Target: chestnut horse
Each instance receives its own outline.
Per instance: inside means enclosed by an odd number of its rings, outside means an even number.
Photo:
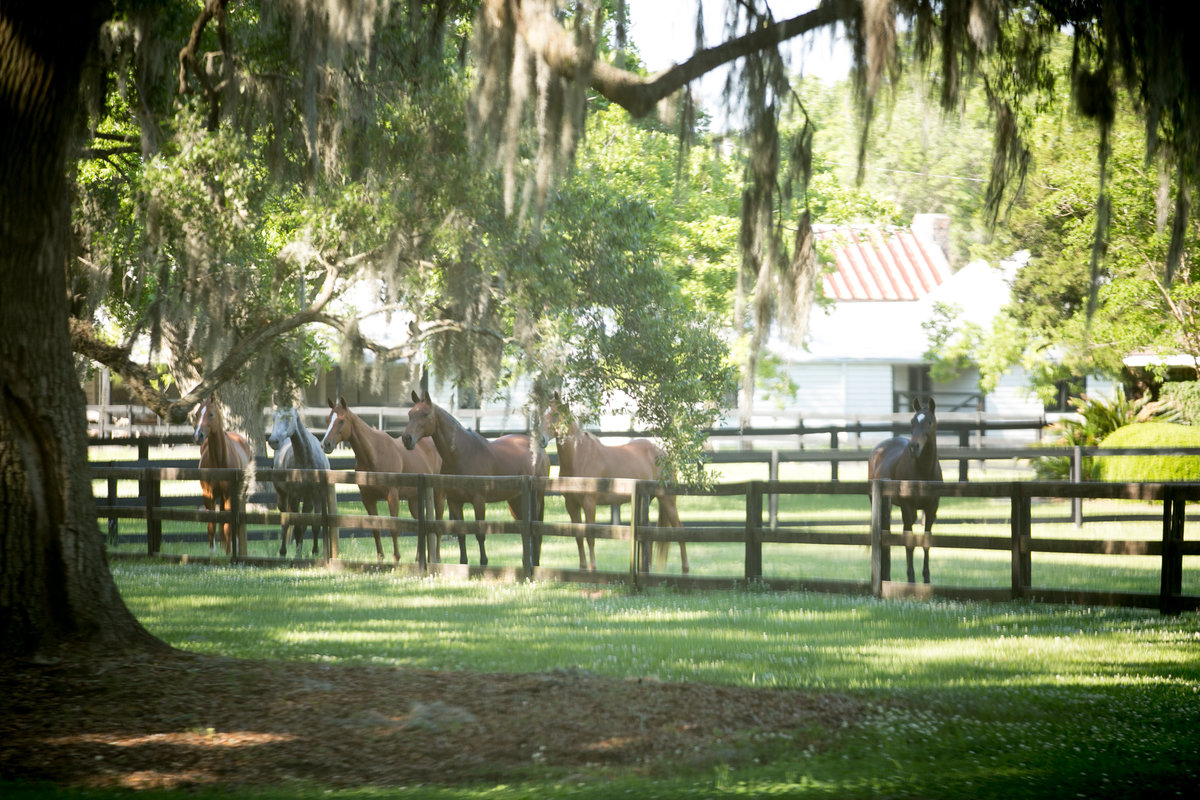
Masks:
[[[543,427],[556,437],[560,477],[620,478],[659,481],[662,475],[660,463],[665,454],[657,445],[647,439],[636,439],[621,445],[611,446],[603,444],[597,437],[582,430],[556,392],[543,417]],[[630,496],[626,494],[588,492],[584,493],[563,493],[566,507],[573,523],[579,524],[581,515],[588,526],[595,523],[596,505],[619,506],[630,502]],[[653,493],[659,504],[659,527],[681,527],[674,496],[659,488]],[[587,536],[587,557],[585,561],[584,536],[577,536],[580,569],[596,570],[593,536]],[[669,542],[656,542],[655,555],[658,563],[665,563]],[[687,575],[689,568],[685,543],[680,541],[681,571]]]
[[[411,450],[427,437],[431,438],[442,459],[442,474],[473,476],[518,476],[549,477],[549,461],[543,449],[531,436],[524,434],[509,434],[489,441],[478,433],[463,427],[452,415],[432,403],[427,390],[422,396],[412,393],[413,404],[402,439],[405,446]],[[446,495],[452,520],[462,520],[464,503],[473,505],[476,521],[484,521],[488,502],[507,501],[514,518],[521,520],[523,513],[521,494],[510,489],[490,490],[471,489],[467,490],[447,490]],[[534,518],[541,520],[544,509],[542,491],[536,489],[532,501]],[[487,559],[483,534],[477,534],[481,565],[487,566]],[[459,535],[460,563],[467,564],[465,536]]]
[[[196,413],[196,424],[192,440],[201,446],[199,468],[228,468],[245,469],[251,458],[249,445],[242,434],[225,431],[221,413],[214,396],[210,396],[201,403]],[[205,509],[228,511],[232,510],[232,493],[236,484],[228,480],[214,481],[200,480]],[[231,554],[232,525],[226,521],[222,526],[222,540],[226,554]],[[215,551],[215,522],[208,522],[208,538],[211,551]]]
[[[395,438],[369,425],[349,409],[343,396],[336,402],[328,400],[331,410],[321,445],[325,453],[331,453],[335,445],[343,441],[348,442],[355,455],[355,472],[380,472],[422,474],[439,474],[442,460],[432,442],[422,442],[421,446],[410,452]],[[404,496],[413,519],[418,518],[417,491],[415,487],[383,487],[359,485],[360,498],[370,516],[377,516],[377,503],[387,501],[390,516],[398,516],[399,499]],[[433,561],[440,560],[440,536],[430,533],[426,557]],[[436,491],[434,497],[436,519],[441,519],[444,507],[444,492]],[[383,559],[380,531],[372,528],[379,560]],[[399,562],[398,533],[393,529],[392,534],[395,561]]]
[[[870,454],[868,462],[868,479],[928,481],[942,481],[942,472],[937,453],[937,424],[935,414],[935,402],[932,397],[924,407],[915,396],[912,402],[914,413],[911,438],[897,437],[882,441]],[[895,503],[900,506],[904,533],[911,535],[919,508],[923,513],[925,534],[931,534],[940,499],[934,496],[922,498],[898,498]],[[914,545],[906,545],[907,581],[915,583],[914,558]],[[923,545],[923,578],[925,583],[930,583],[929,545]],[[885,530],[890,530],[891,498],[885,497],[883,515]]]
[[[330,470],[329,461],[315,435],[304,425],[296,408],[288,407],[275,409],[272,430],[267,441],[275,451],[274,469]],[[274,483],[280,512],[326,513],[330,512],[327,485],[310,482],[291,482],[282,481]],[[289,529],[296,543],[298,557],[302,546],[304,534],[308,526],[304,523],[281,524],[281,544],[279,556],[286,556]],[[313,556],[317,556],[324,527],[313,523]]]

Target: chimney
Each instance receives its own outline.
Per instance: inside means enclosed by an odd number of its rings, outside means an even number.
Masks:
[[[948,265],[950,261],[950,241],[949,234],[950,218],[948,214],[925,213],[913,215],[912,230],[915,236],[924,243],[935,247],[942,252]]]

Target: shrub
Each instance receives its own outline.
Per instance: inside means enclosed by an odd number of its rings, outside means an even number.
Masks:
[[[1046,427],[1044,443],[1049,446],[1097,446],[1108,436],[1121,427],[1154,419],[1161,421],[1176,421],[1179,413],[1174,405],[1161,402],[1150,402],[1148,397],[1135,400],[1118,397],[1113,399],[1093,398],[1084,395],[1069,401],[1078,416],[1064,418]],[[1070,459],[1066,457],[1044,457],[1034,460],[1033,468],[1039,480],[1070,480]],[[1082,467],[1083,478],[1087,480],[1098,479],[1092,458],[1085,458]]]
[[[1191,425],[1200,425],[1200,382],[1193,381],[1185,382],[1170,382],[1163,385],[1160,391],[1159,399],[1172,405],[1177,409],[1180,415],[1179,422]]]
[[[1200,481],[1200,456],[1155,456],[1105,456],[1096,458],[1096,472],[1098,479],[1111,482],[1166,481]],[[1142,423],[1127,426],[1119,429],[1103,440],[1101,447],[1200,447],[1200,428],[1170,423]]]

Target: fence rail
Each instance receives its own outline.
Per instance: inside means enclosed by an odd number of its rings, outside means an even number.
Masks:
[[[339,529],[348,526],[394,531],[416,538],[418,572],[446,569],[432,564],[425,550],[426,534],[513,534],[522,537],[522,565],[513,574],[578,581],[595,580],[591,574],[573,570],[549,570],[539,565],[542,537],[587,535],[630,543],[628,581],[636,586],[669,582],[684,586],[729,585],[731,580],[765,584],[774,587],[869,593],[882,597],[940,596],[995,600],[1020,599],[1154,607],[1166,612],[1200,608],[1200,596],[1182,594],[1183,557],[1200,555],[1200,541],[1185,540],[1186,505],[1200,500],[1200,483],[1172,484],[1143,483],[1121,484],[1021,481],[954,483],[894,481],[830,482],[759,480],[720,484],[703,491],[666,487],[676,495],[740,497],[746,513],[743,524],[702,522],[682,528],[656,527],[649,523],[649,502],[658,483],[631,480],[570,478],[472,478],[461,476],[293,470],[261,470],[258,479],[316,483],[331,491],[340,484],[416,488],[420,499],[418,519],[344,514],[292,514],[248,509],[239,492],[230,512],[173,508],[162,505],[163,481],[243,480],[243,473],[233,469],[93,467],[92,478],[103,481],[138,481],[141,488],[137,505],[102,503],[97,506],[98,519],[142,519],[146,522],[148,554],[160,553],[163,521],[228,522],[239,532],[234,541],[234,559],[243,562],[282,563],[276,559],[248,559],[245,525],[305,521],[328,525],[324,554],[337,561]],[[545,522],[528,514],[516,521],[439,521],[432,518],[432,495],[437,488],[509,488],[524,494],[602,491],[631,496],[633,510],[627,523],[589,526]],[[1033,498],[1137,500],[1162,504],[1161,541],[1035,538],[1031,505]],[[1033,585],[1030,555],[1035,552],[1159,557],[1162,583],[1158,594],[1082,591]],[[1010,536],[893,533],[880,511],[879,498],[927,496],[1008,499]],[[1007,586],[980,588],[901,583],[890,580],[890,547],[925,544],[940,549],[1005,551],[1011,555],[1011,580]],[[781,580],[763,576],[763,543],[869,547],[869,581],[834,581],[821,579]],[[843,533],[811,526],[782,526],[765,512],[767,499],[790,495],[856,495],[873,499],[869,530]],[[649,548],[655,542],[734,543],[745,547],[742,574],[715,579],[649,574]],[[612,581],[612,572],[599,577]]]

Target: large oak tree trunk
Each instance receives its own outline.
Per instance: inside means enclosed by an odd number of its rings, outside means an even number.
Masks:
[[[110,8],[104,1],[65,7],[36,0],[0,5],[0,653],[23,655],[65,644],[95,644],[121,648],[165,647],[136,622],[122,601],[109,570],[93,504],[87,468],[85,400],[74,371],[68,324],[66,270],[70,225],[66,172],[68,140],[78,112],[81,64]]]

